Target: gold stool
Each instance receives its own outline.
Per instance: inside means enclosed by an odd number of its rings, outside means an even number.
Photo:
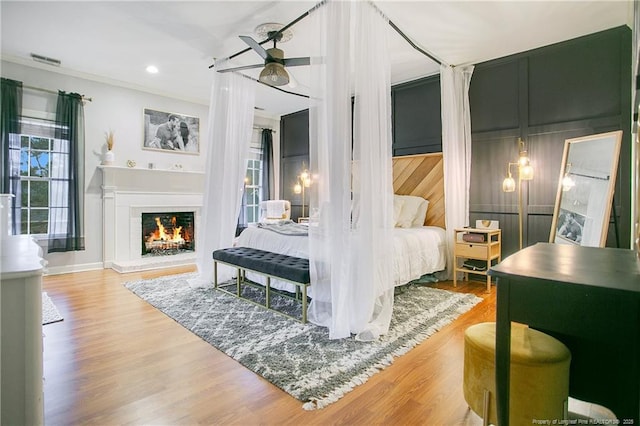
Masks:
[[[511,425],[532,425],[537,420],[558,420],[566,420],[568,400],[570,353],[567,347],[555,338],[521,324],[512,324],[511,332],[510,393],[509,421]],[[495,322],[472,325],[465,331],[464,358],[464,397],[471,409],[483,418],[484,424],[497,423],[497,412],[495,400]]]

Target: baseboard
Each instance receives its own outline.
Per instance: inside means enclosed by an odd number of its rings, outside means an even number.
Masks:
[[[46,267],[43,275],[55,275],[71,273],[82,272],[103,269],[103,262],[96,262],[94,263],[81,264],[50,267]]]

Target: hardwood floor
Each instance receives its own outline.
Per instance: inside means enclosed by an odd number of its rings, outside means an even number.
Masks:
[[[468,408],[462,394],[463,354],[463,333],[467,327],[478,322],[495,321],[495,286],[487,293],[482,282],[462,282],[454,289],[451,282],[436,283],[434,287],[476,294],[484,299],[481,303],[358,387],[337,402],[321,410],[304,411],[301,403],[192,334],[123,287],[123,282],[192,271],[193,267],[177,268],[125,274],[104,270],[44,277],[43,285],[65,320],[44,326],[45,422],[49,425],[93,424],[108,425],[166,424],[171,425],[202,424],[252,424],[449,425],[477,423],[477,418]]]

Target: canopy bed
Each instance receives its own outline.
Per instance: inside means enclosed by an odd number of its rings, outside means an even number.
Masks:
[[[360,340],[373,340],[388,330],[393,308],[394,264],[394,230],[394,194],[421,196],[429,202],[424,222],[429,226],[415,229],[435,227],[437,246],[447,248],[431,268],[440,269],[451,262],[451,235],[443,229],[464,226],[468,223],[468,196],[470,160],[470,124],[468,104],[468,87],[473,67],[457,69],[448,65],[441,65],[443,136],[443,154],[391,158],[391,111],[388,36],[390,21],[370,2],[323,1],[308,13],[308,23],[314,30],[314,46],[309,46],[310,77],[309,110],[310,168],[318,177],[308,190],[310,218],[307,244],[313,297],[309,311],[309,320],[315,324],[328,327],[330,338],[354,337]],[[200,231],[207,235],[198,251],[198,267],[202,281],[210,284],[212,275],[211,254],[214,250],[232,246],[252,124],[255,90],[255,81],[237,72],[215,73],[211,97],[207,184]],[[228,69],[230,57],[215,62],[216,70]],[[232,276],[233,270],[219,271],[219,279]]]
[[[425,275],[443,271],[446,265],[446,235],[444,223],[444,192],[442,158],[441,153],[393,157],[393,179],[394,193],[398,195],[394,199],[393,260],[393,280],[394,286],[404,285]],[[236,246],[253,248],[303,258],[309,258],[309,247],[308,226],[289,223],[275,223],[268,219],[244,230],[237,239]],[[296,288],[287,282],[274,280],[270,283],[272,288],[293,292]],[[246,278],[264,285],[265,278],[261,275],[249,273]],[[415,203],[422,201],[426,212],[419,212]],[[313,297],[313,285],[308,294]],[[419,219],[417,224],[414,219]]]

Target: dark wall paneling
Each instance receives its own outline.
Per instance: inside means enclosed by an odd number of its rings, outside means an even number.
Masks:
[[[283,158],[281,161],[281,190],[282,198],[291,202],[292,209],[291,214],[291,219],[297,221],[297,218],[302,215],[302,194],[295,194],[293,190],[297,180],[297,176],[303,171],[305,167],[308,168],[309,162],[308,156],[298,156]],[[308,197],[305,193],[305,216],[308,212]]]
[[[631,152],[630,131],[631,115],[631,30],[624,26],[580,38],[476,65],[470,87],[470,99],[472,134],[472,158],[470,200],[470,216],[472,225],[477,217],[499,220],[503,231],[503,257],[518,249],[517,193],[502,193],[501,186],[508,162],[518,158],[517,137],[523,137],[535,170],[534,180],[523,184],[524,224],[525,246],[541,241],[548,241],[565,139],[620,129],[624,130],[616,188],[615,198],[621,247],[629,247]],[[439,75],[392,87],[393,155],[405,155],[442,151]],[[291,200],[294,218],[301,213],[301,199],[292,190],[296,175],[302,170],[303,160],[308,166],[308,110],[281,117],[281,192],[284,198]],[[615,246],[615,233],[612,225],[607,245]]]
[[[619,217],[620,243],[622,247],[629,247],[629,222],[628,212],[630,204],[630,73],[631,31],[626,27],[619,27],[577,39],[477,65],[471,81],[470,96],[472,123],[472,166],[470,203],[471,215],[512,213],[513,219],[502,223],[504,247],[503,254],[507,255],[517,250],[518,230],[517,205],[517,193],[505,194],[501,192],[501,183],[505,176],[507,162],[518,158],[517,136],[521,136],[525,141],[535,172],[534,179],[523,184],[524,246],[548,240],[555,200],[565,139],[621,129],[625,132],[616,187],[616,200]],[[615,233],[611,231],[607,245],[615,246]],[[515,167],[513,177],[518,179]],[[498,193],[491,194],[491,187]]]
[[[519,101],[518,94],[519,77],[518,68],[518,61],[514,59],[501,60],[481,66],[475,68],[472,76],[469,95],[470,99],[471,123],[473,133],[519,128],[518,105]]]
[[[392,87],[392,107],[393,155],[406,155],[422,153],[441,152],[442,148],[441,136],[442,132],[441,119],[440,84],[439,76],[434,76],[398,85]]]
[[[506,212],[517,212],[517,197],[512,193],[502,193],[502,182],[507,174],[507,163],[517,157],[517,145],[515,138],[511,137],[506,139],[497,138],[474,141],[472,149],[472,158],[470,184],[470,208],[471,212],[482,211],[488,211],[497,213]]]
[[[588,118],[605,117],[620,115],[621,107],[620,99],[621,75],[621,68],[624,64],[621,57],[619,34],[612,32],[607,32],[537,51],[528,57],[529,69],[529,125],[535,125],[565,122]]]
[[[291,202],[291,218],[295,220],[302,215],[302,195],[293,193],[294,186],[296,183],[297,177],[305,168],[309,168],[309,110],[303,110],[298,112],[286,115],[281,117],[280,128],[281,132],[280,185],[280,193],[282,198]],[[308,211],[308,198],[305,196],[305,216]]]
[[[537,215],[533,214],[528,216],[527,224],[529,229],[530,235],[528,244],[532,245],[538,242],[548,242],[551,227],[552,219],[552,215]]]
[[[294,156],[305,155],[309,154],[309,110],[303,110],[298,112],[286,115],[281,117],[281,157],[284,158]]]

